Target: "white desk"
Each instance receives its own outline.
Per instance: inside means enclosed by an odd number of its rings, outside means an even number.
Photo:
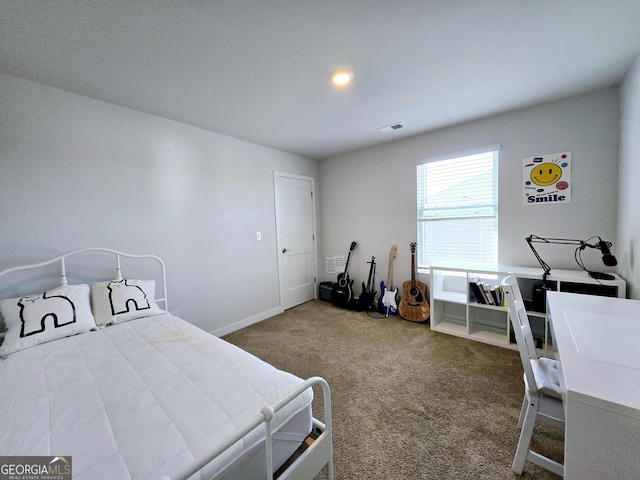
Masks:
[[[640,301],[606,297],[555,292],[547,292],[548,312],[554,340],[554,352],[560,363],[560,383],[564,390],[563,399],[566,418],[565,435],[565,480],[640,479]]]

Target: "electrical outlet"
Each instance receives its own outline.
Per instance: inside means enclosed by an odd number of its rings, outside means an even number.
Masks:
[[[256,233],[256,239],[257,241],[261,241],[262,237],[261,233],[262,232],[258,231]]]

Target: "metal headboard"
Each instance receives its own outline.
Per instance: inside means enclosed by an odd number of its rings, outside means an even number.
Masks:
[[[130,254],[110,249],[95,247],[90,247],[71,251],[46,261],[38,263],[14,267],[0,271],[0,277],[13,272],[39,268],[58,262],[60,262],[61,272],[61,285],[67,285],[67,280],[65,260],[72,256],[88,252],[103,252],[115,255],[116,265],[116,280],[122,280],[122,275],[120,261],[120,257],[124,257],[138,259],[151,259],[157,261],[161,270],[162,284],[162,297],[156,298],[156,302],[162,302],[165,310],[168,311],[167,292],[165,266],[162,259],[154,255],[138,255]]]

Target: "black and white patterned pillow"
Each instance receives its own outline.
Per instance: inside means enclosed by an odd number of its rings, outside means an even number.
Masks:
[[[121,279],[91,284],[91,303],[97,326],[124,322],[138,318],[160,314],[165,312],[155,303],[155,281],[149,280]]]
[[[6,356],[17,351],[60,338],[80,333],[84,333],[96,328],[95,322],[91,309],[89,295],[90,287],[86,284],[61,286],[39,294],[0,301],[0,308],[7,331],[4,341],[0,347],[0,356]]]

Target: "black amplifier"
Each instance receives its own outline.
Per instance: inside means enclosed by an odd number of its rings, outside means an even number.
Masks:
[[[332,291],[335,284],[334,282],[321,282],[319,286],[319,298],[322,300],[331,302]]]

